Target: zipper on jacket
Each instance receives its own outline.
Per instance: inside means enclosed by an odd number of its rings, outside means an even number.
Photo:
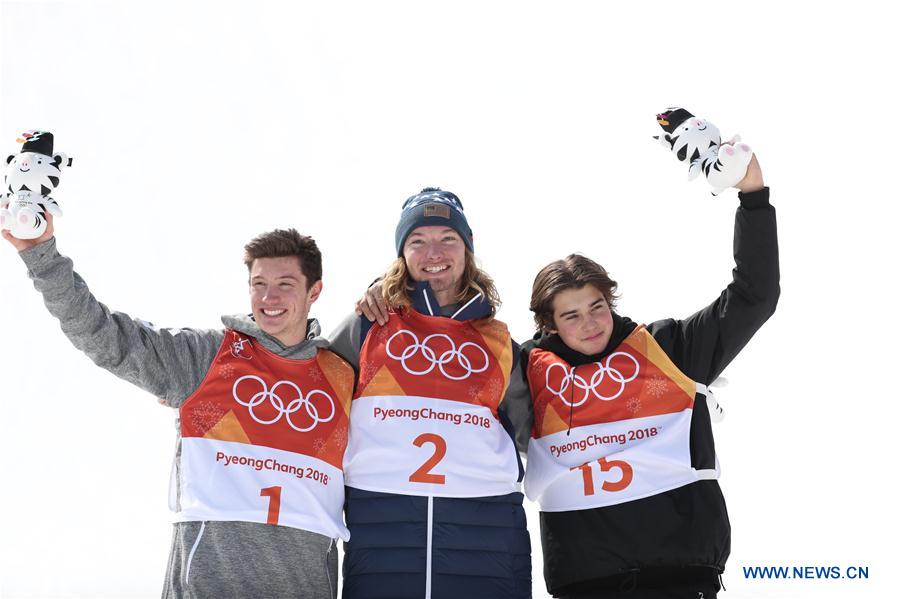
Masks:
[[[454,319],[464,310],[470,305],[481,297],[482,295],[481,293],[477,293],[467,302],[454,313],[450,318]]]
[[[432,559],[433,525],[433,496],[428,496],[427,531],[426,564],[426,580],[425,599],[431,599]]]
[[[428,297],[427,290],[428,289],[422,289],[422,293],[424,297],[427,308],[430,316],[434,316],[434,312],[432,308]]]
[[[197,536],[189,553],[185,570],[184,579],[185,588],[189,583],[189,577],[192,560],[197,549],[205,529],[206,522],[203,521]]]

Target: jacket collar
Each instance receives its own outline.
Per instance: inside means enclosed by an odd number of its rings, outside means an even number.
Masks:
[[[484,318],[492,315],[492,307],[482,294],[478,294],[460,306],[450,314],[444,314],[428,281],[414,282],[410,295],[415,310],[422,314],[430,316],[445,316],[460,321]]]
[[[327,348],[329,344],[328,340],[321,336],[321,327],[316,318],[308,318],[305,339],[293,346],[286,346],[277,339],[261,330],[251,314],[247,315],[228,315],[222,316],[222,322],[226,329],[230,329],[254,338],[260,342],[266,349],[280,356],[295,358],[300,357],[304,358],[315,354],[318,348]]]

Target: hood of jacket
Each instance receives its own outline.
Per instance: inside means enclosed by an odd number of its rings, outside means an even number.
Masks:
[[[277,339],[262,330],[251,315],[226,315],[221,318],[223,325],[227,328],[257,339],[264,348],[282,357],[293,359],[307,359],[315,356],[319,348],[329,348],[329,341],[321,335],[321,328],[316,318],[307,319],[307,329],[305,339],[296,345],[286,346]]]
[[[522,350],[525,355],[530,353],[532,349],[539,348],[554,353],[572,366],[578,366],[589,363],[598,362],[616,350],[622,341],[636,329],[638,325],[628,318],[612,312],[613,328],[608,344],[602,352],[591,355],[583,354],[567,346],[562,340],[557,333],[549,333],[538,331],[533,338],[522,346]]]

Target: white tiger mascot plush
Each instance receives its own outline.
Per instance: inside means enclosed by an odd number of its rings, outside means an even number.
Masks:
[[[712,195],[718,195],[722,191],[737,184],[744,177],[752,155],[752,150],[748,145],[740,143],[739,135],[722,144],[719,129],[707,120],[698,118],[683,108],[671,107],[664,112],[656,115],[656,120],[665,132],[663,136],[653,136],[665,147],[673,152],[678,160],[690,162],[688,180],[694,180],[701,172],[705,175],[708,182],[713,188]]]
[[[20,154],[8,155],[4,186],[4,192],[0,198],[0,228],[10,230],[12,235],[20,239],[34,239],[43,235],[47,228],[46,213],[61,217],[62,213],[57,202],[48,196],[59,184],[62,168],[71,166],[73,160],[62,153],[53,154],[53,136],[50,132],[36,131],[27,131],[17,141],[23,144]]]
[[[734,186],[745,177],[747,169],[753,153],[750,147],[743,143],[739,143],[741,137],[737,135],[730,141],[708,151],[691,163],[688,179],[693,180],[702,172],[705,176],[708,182],[713,188],[712,195],[716,196],[726,189]]]

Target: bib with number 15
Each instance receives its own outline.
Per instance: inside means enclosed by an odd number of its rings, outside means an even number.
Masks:
[[[717,477],[717,470],[696,470],[691,463],[690,431],[697,384],[678,369],[647,330],[641,326],[636,329],[611,353],[599,361],[574,367],[552,352],[537,348],[530,353],[527,374],[534,405],[534,424],[528,450],[528,467],[525,478],[525,490],[530,499],[538,502],[542,511],[570,511],[618,504],[653,495],[703,479]]]

